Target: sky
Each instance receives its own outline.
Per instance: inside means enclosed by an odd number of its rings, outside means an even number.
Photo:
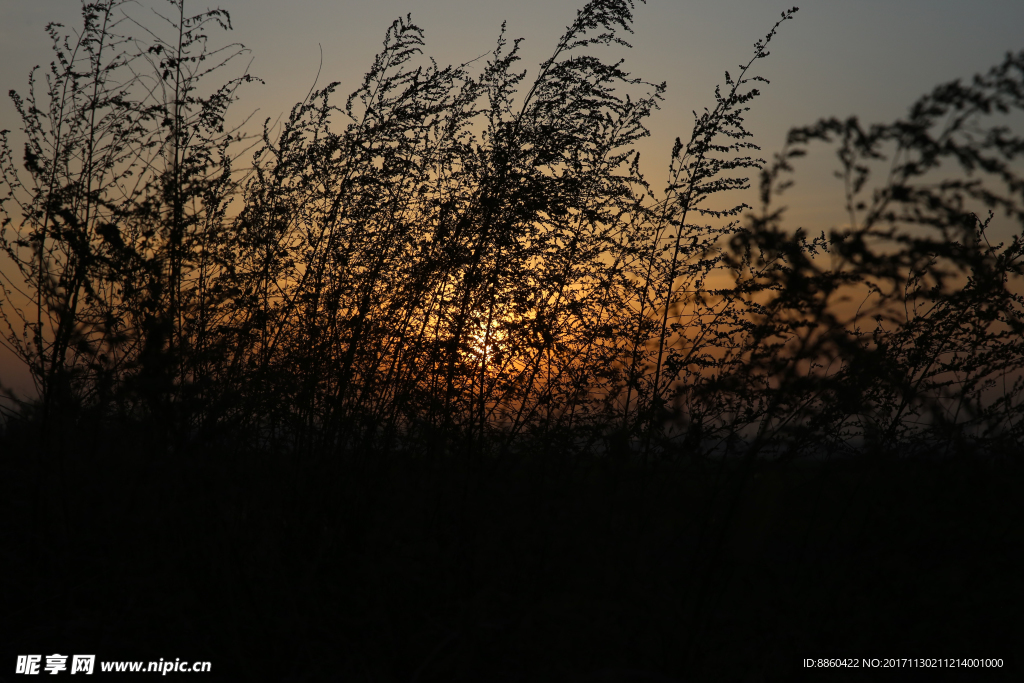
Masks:
[[[771,80],[748,115],[748,127],[767,156],[780,147],[790,126],[808,124],[822,117],[858,115],[865,122],[888,122],[904,114],[913,101],[939,83],[971,76],[1001,61],[1006,52],[1024,50],[1024,1],[1015,0],[807,0],[771,43],[771,56],[759,64],[757,73]],[[266,82],[248,87],[235,107],[238,118],[256,111],[256,120],[278,117],[309,92],[324,54],[319,85],[338,80],[344,93],[355,90],[381,44],[386,29],[394,19],[407,13],[426,31],[426,52],[440,64],[462,63],[492,50],[502,21],[507,21],[509,37],[524,37],[522,66],[535,74],[537,64],[547,57],[582,1],[562,0],[224,0],[218,3],[187,1],[189,12],[218,6],[230,12],[234,29],[230,37],[251,49],[249,71]],[[664,176],[674,137],[689,137],[694,111],[713,104],[713,90],[726,71],[751,58],[754,42],[763,36],[788,5],[764,0],[651,0],[636,7],[632,50],[627,53],[626,69],[650,82],[668,82],[668,91],[660,110],[650,118],[651,137],[640,144],[644,173],[656,184]],[[81,3],[77,0],[0,0],[0,91],[25,91],[29,69],[52,59],[44,27],[53,20],[70,29],[79,27]],[[818,231],[841,214],[842,188],[829,178],[830,156],[808,159],[787,201],[792,221]],[[0,384],[24,386],[24,378],[7,358],[0,357]],[[9,100],[0,101],[0,129],[18,130],[19,121]],[[141,18],[162,0],[140,0],[133,12]]]

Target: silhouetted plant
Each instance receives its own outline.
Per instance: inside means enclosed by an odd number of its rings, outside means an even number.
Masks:
[[[990,247],[974,209],[995,207],[1021,223],[1021,180],[1013,164],[1022,142],[1001,127],[977,128],[980,115],[1021,109],[1019,55],[969,86],[950,83],[915,105],[908,120],[864,130],[854,118],[795,130],[762,179],[762,211],[740,222],[746,204],[727,201],[729,191],[747,188],[745,173],[763,168],[743,121],[763,78],[752,74],[789,9],[696,121],[687,142],[675,140],[665,192],[655,193],[641,174],[635,145],[664,90],[597,56],[628,45],[633,2],[596,0],[581,9],[533,80],[517,69],[519,43],[501,35],[491,56],[444,69],[422,58],[423,32],[409,17],[395,21],[362,85],[339,107],[336,82],[310,93],[276,130],[266,123],[246,178],[240,184],[225,115],[244,76],[202,95],[202,79],[240,54],[241,47],[208,48],[208,27],[231,28],[227,14],[215,9],[190,18],[177,0],[164,37],[125,16],[121,2],[84,5],[84,30],[75,44],[49,28],[58,54],[47,81],[47,104],[15,96],[28,138],[25,185],[4,141],[4,251],[19,272],[5,286],[6,343],[28,364],[37,384],[44,419],[55,405],[84,406],[132,419],[151,414],[180,439],[203,430],[243,429],[250,438],[315,450],[439,440],[450,448],[516,449],[541,437],[578,451],[641,450],[647,456],[832,452],[865,446],[889,451],[918,437],[952,444],[1017,442],[1020,435],[1018,244]],[[838,142],[851,226],[814,239],[785,232],[770,199],[787,186],[792,160],[815,140]],[[918,183],[947,159],[1003,183],[1001,192],[977,178]],[[886,185],[865,198],[870,164],[893,158]],[[856,295],[868,298],[853,314],[841,303]],[[142,32],[139,41],[120,35],[126,25]]]
[[[359,423],[392,429],[455,429],[480,437],[497,426],[513,435],[528,426],[569,427],[592,411],[593,396],[607,393],[609,379],[592,370],[616,364],[618,328],[624,318],[622,258],[645,211],[638,191],[645,188],[629,143],[648,133],[641,123],[655,105],[664,86],[653,86],[636,101],[621,88],[645,85],[615,65],[578,53],[589,46],[624,43],[615,32],[629,29],[631,2],[590,3],[567,30],[520,104],[512,99],[525,74],[513,72],[519,41],[509,49],[504,35],[478,77],[461,67],[412,66],[422,42],[422,31],[408,19],[395,22],[362,88],[350,97],[343,112],[329,104],[335,83],[295,107],[276,143],[265,133],[241,226],[253,245],[246,293],[263,292],[257,317],[261,369],[284,361],[280,374],[294,378],[294,408],[322,426],[339,419],[351,436]],[[341,134],[330,131],[331,116],[344,113],[353,121]]]
[[[238,135],[224,129],[224,115],[243,76],[206,95],[198,91],[199,80],[240,54],[242,47],[207,48],[207,30],[211,24],[230,29],[228,14],[218,9],[187,17],[183,2],[171,0],[175,15],[163,19],[172,36],[164,38],[124,14],[125,1],[83,4],[83,28],[76,38],[62,37],[56,24],[47,26],[57,56],[47,72],[45,98],[40,102],[34,70],[26,98],[11,92],[28,138],[24,156],[25,176],[20,176],[5,134],[1,145],[4,183],[2,247],[21,280],[8,277],[2,311],[7,328],[5,342],[28,366],[38,389],[44,422],[51,410],[92,405],[136,415],[140,400],[173,430],[189,429],[189,419],[171,414],[192,392],[207,392],[224,350],[214,339],[223,298],[219,275],[232,266],[224,213],[235,188],[228,147]],[[144,37],[135,40],[122,32],[134,26]]]
[[[754,449],[770,443],[793,453],[866,447],[871,452],[1005,451],[1020,440],[1022,347],[1021,230],[1024,226],[1024,181],[1016,167],[1024,142],[989,115],[1021,110],[1024,54],[1018,52],[969,85],[953,82],[939,87],[912,106],[908,119],[864,129],[856,119],[830,120],[790,131],[787,145],[761,177],[763,209],[734,240],[730,265],[744,274],[736,291],[750,300],[758,325],[739,350],[745,354],[740,376],[727,378],[736,389],[737,411],[747,411],[758,429]],[[845,182],[849,225],[810,241],[802,230],[790,236],[780,229],[781,211],[771,209],[771,198],[791,185],[792,162],[814,141],[837,142],[841,169],[836,175]],[[994,208],[1005,214],[1013,235],[1009,244],[991,245],[987,234],[994,214],[981,221],[974,211]],[[870,189],[871,164],[891,160],[883,185]]]

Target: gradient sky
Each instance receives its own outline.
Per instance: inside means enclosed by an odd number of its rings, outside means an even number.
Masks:
[[[772,55],[760,64],[758,73],[771,80],[748,117],[749,127],[766,155],[777,150],[790,126],[809,123],[821,117],[857,115],[865,122],[889,121],[905,113],[908,105],[939,82],[968,77],[1000,61],[1007,51],[1024,49],[1024,2],[1017,0],[808,0],[772,43]],[[323,47],[323,66],[319,85],[338,80],[345,94],[357,87],[392,20],[408,12],[426,32],[427,52],[443,65],[468,60],[492,50],[502,20],[507,20],[510,37],[525,37],[522,66],[534,73],[583,2],[568,0],[251,0],[186,3],[192,12],[218,5],[231,13],[235,29],[231,38],[251,47],[251,72],[267,82],[249,87],[237,105],[237,116],[258,109],[257,119],[275,118],[305,96],[315,78]],[[627,69],[651,82],[668,81],[669,89],[661,110],[649,121],[653,137],[641,144],[645,172],[652,181],[661,181],[675,136],[687,137],[692,124],[692,110],[713,104],[713,91],[723,73],[750,59],[753,43],[765,34],[787,5],[763,0],[654,0],[636,6],[634,48],[627,54]],[[52,60],[44,26],[52,20],[76,29],[80,21],[78,0],[0,0],[0,91],[25,90],[29,68]],[[788,201],[793,221],[821,230],[841,206],[841,188],[829,179],[827,158],[809,160]],[[0,129],[18,130],[19,122],[8,99],[0,103]],[[0,357],[0,384],[19,384],[8,360]],[[141,17],[161,0],[141,0],[135,14]]]

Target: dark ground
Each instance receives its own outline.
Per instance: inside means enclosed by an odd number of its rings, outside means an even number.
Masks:
[[[213,673],[170,676],[243,681],[627,681],[922,680],[910,671],[802,670],[803,658],[1003,658],[1003,669],[927,671],[924,680],[1021,680],[1024,592],[1024,466],[1006,459],[929,462],[888,459],[749,465],[692,462],[643,466],[619,460],[570,461],[538,450],[532,462],[439,455],[426,445],[418,456],[366,453],[336,458],[284,457],[223,447],[174,451],[140,433],[118,432],[118,438],[93,432],[51,435],[43,453],[34,434],[8,434],[2,447],[2,679],[13,680],[15,654],[95,653],[98,660],[209,659]]]

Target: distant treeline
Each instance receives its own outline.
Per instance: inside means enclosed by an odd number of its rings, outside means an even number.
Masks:
[[[81,423],[143,426],[173,448],[228,438],[284,451],[434,447],[514,451],[542,442],[569,451],[675,458],[725,454],[787,458],[810,454],[1014,452],[1024,442],[1024,300],[1021,287],[1024,214],[1023,139],[1000,124],[1024,109],[1024,52],[1012,54],[983,76],[938,86],[893,124],[864,126],[854,117],[792,129],[782,151],[765,161],[743,126],[761,80],[752,70],[795,8],[782,17],[669,150],[669,181],[656,189],[641,176],[636,145],[667,87],[630,76],[622,62],[602,58],[631,31],[633,0],[594,0],[583,7],[531,81],[504,29],[487,59],[443,68],[422,57],[423,31],[408,17],[394,21],[360,88],[345,99],[335,83],[312,91],[276,127],[267,122],[257,136],[226,127],[226,114],[251,75],[216,81],[245,49],[215,41],[231,20],[222,9],[191,16],[179,0],[161,25],[142,26],[125,0],[83,4],[83,26],[68,38],[57,24],[48,27],[56,56],[48,68],[33,71],[25,94],[11,93],[27,138],[23,154],[0,135],[3,344],[28,366],[38,393],[7,399],[7,423],[41,426]],[[786,230],[775,198],[791,184],[794,160],[818,143],[836,148],[849,220],[833,230]],[[730,192],[760,182],[760,208],[729,202]],[[993,245],[986,232],[994,220],[1009,222],[1016,236]]]

